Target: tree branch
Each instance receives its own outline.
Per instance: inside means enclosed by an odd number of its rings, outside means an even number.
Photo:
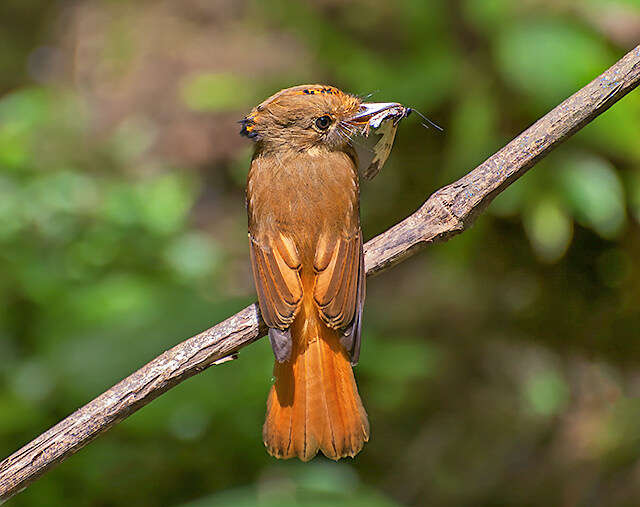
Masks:
[[[376,274],[391,267],[429,243],[445,241],[468,228],[493,199],[553,149],[640,84],[640,45],[600,76],[562,103],[478,167],[457,181],[436,191],[416,212],[365,245],[365,260],[367,275]],[[75,453],[101,434],[177,384],[219,362],[235,357],[236,352],[266,334],[266,328],[259,315],[257,305],[253,304],[235,315],[170,349],[32,441],[0,463],[0,500],[7,500],[33,482],[56,465]]]

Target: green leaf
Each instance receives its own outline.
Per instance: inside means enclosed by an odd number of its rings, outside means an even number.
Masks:
[[[607,160],[598,157],[582,155],[572,157],[567,159],[563,168],[557,173],[564,198],[567,205],[572,211],[577,221],[583,225],[591,228],[604,238],[610,239],[616,237],[622,230],[625,224],[626,217],[624,192],[621,180],[614,168]]]
[[[631,93],[600,116],[576,135],[576,140],[581,142],[590,149],[602,149],[606,154],[618,159],[624,157],[629,158],[635,161],[640,161],[640,95],[636,93]]]
[[[600,38],[576,25],[552,19],[526,19],[518,23],[513,23],[497,40],[496,49],[498,64],[506,80],[519,91],[532,98],[539,112],[557,104],[593,79],[617,59]]]
[[[525,397],[528,405],[534,413],[545,416],[550,416],[559,412],[562,407],[566,404],[568,397],[568,386],[558,372],[552,369],[547,369],[536,373],[526,382],[525,389]]]
[[[157,234],[167,234],[178,230],[184,223],[187,215],[192,206],[194,197],[192,187],[184,177],[177,173],[171,173],[140,182],[134,187],[127,184],[115,184],[108,190],[103,207],[102,212],[107,218],[119,224],[126,225],[139,225]]]
[[[484,31],[489,35],[494,35],[497,26],[508,26],[507,22],[513,15],[515,4],[509,0],[466,0],[463,5],[463,12],[467,20],[478,28]]]
[[[22,204],[22,193],[20,188],[12,179],[0,176],[0,240],[4,240],[13,236],[19,232],[25,224],[24,214],[21,212]]]
[[[478,164],[499,147],[498,128],[499,120],[498,115],[499,107],[495,99],[492,89],[485,83],[470,82],[468,91],[459,98],[454,111],[450,126],[447,130],[448,145],[447,152],[449,174],[453,177],[457,177],[465,173]],[[473,72],[469,71],[470,78]],[[464,149],[459,148],[464,145]]]
[[[204,234],[195,232],[191,232],[180,236],[169,245],[165,253],[165,257],[168,264],[182,277],[186,279],[195,279],[202,278],[210,274],[221,261],[221,252],[213,240]]]
[[[13,168],[21,168],[27,164],[31,155],[30,151],[35,127],[47,122],[50,117],[50,110],[47,93],[43,89],[37,88],[28,88],[5,96],[0,101],[0,167]]]
[[[193,203],[194,197],[191,186],[180,174],[170,173],[140,187],[139,194],[142,211],[143,223],[151,230],[158,233],[169,233],[178,229],[182,226]]]
[[[523,218],[525,230],[536,253],[541,259],[547,262],[555,262],[564,255],[572,239],[573,229],[571,219],[560,205],[553,198],[543,198],[525,211]]]
[[[141,276],[120,273],[97,280],[85,287],[78,288],[68,297],[69,307],[75,315],[79,315],[85,322],[105,324],[114,321],[121,322],[131,316],[135,316],[145,313],[153,304],[153,287]],[[80,317],[76,317],[79,322]]]

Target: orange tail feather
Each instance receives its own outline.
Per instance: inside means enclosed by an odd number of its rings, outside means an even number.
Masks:
[[[291,329],[293,344],[291,360],[281,363],[276,362],[274,369],[275,383],[271,389],[267,403],[267,413],[263,431],[263,441],[269,453],[278,458],[297,457],[304,461],[310,460],[320,451],[326,456],[335,460],[349,456],[353,457],[360,451],[369,437],[369,422],[358,392],[349,358],[339,341],[338,332],[329,328],[316,317],[307,318],[300,314],[295,320]]]

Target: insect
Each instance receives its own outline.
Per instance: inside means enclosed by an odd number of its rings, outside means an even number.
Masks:
[[[373,104],[363,104],[361,112],[351,119],[350,123],[358,126],[360,134],[366,137],[373,131],[381,136],[373,148],[374,157],[369,165],[362,173],[366,179],[373,179],[380,171],[390,154],[395,138],[396,131],[400,121],[408,116],[414,111],[426,122],[423,126],[428,127],[427,123],[442,132],[440,127],[416,110],[398,103],[375,103]]]

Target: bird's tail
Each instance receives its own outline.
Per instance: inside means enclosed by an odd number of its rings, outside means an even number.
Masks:
[[[353,457],[360,451],[369,437],[369,425],[366,413],[359,396],[350,361],[339,339],[339,332],[328,327],[317,317],[315,310],[306,312],[302,307],[291,328],[293,348],[290,360],[282,363],[275,362],[274,370],[275,382],[271,389],[267,403],[266,420],[263,429],[263,441],[269,453],[275,457],[284,459],[298,456],[303,462],[312,459],[319,450],[327,457],[335,460],[349,456]]]

